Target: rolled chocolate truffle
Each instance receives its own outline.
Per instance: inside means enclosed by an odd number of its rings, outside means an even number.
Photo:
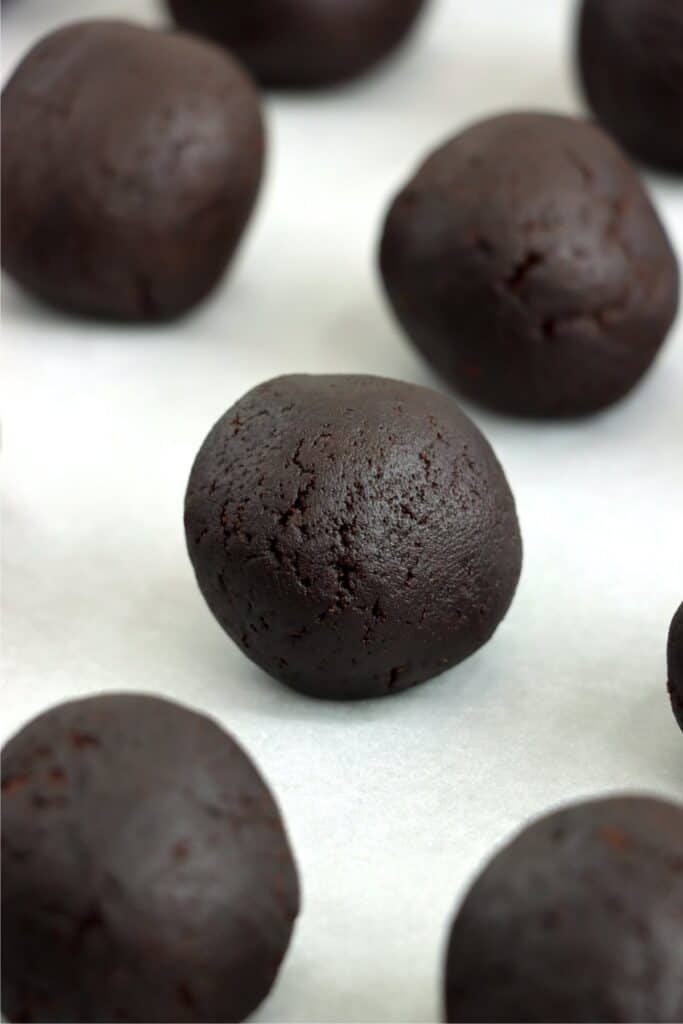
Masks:
[[[603,127],[637,158],[663,169],[683,175],[683,6],[679,0],[583,0],[579,21],[578,60],[580,74],[588,103]]]
[[[258,97],[246,76],[225,51],[185,35],[151,30],[121,22],[91,21],[72,24],[45,37],[22,60],[2,94],[2,265],[6,272],[31,293],[56,306],[82,314],[128,320],[159,320],[183,313],[208,294],[219,279],[233,255],[255,201],[262,173],[263,133]]]
[[[488,640],[510,605],[520,572],[521,542],[513,498],[500,465],[487,441],[450,398],[425,388],[372,376],[296,376],[274,379],[250,391],[218,421],[203,444],[192,469],[185,502],[186,541],[200,589],[217,620],[244,653],[274,677],[309,695],[338,699],[380,696],[413,686],[460,662]]]
[[[169,0],[169,6],[179,25],[221,43],[235,53],[265,86],[307,88],[328,86],[360,75],[388,56],[406,38],[426,0]]]
[[[446,1021],[451,1022],[643,1022],[673,1022],[683,1019],[683,806],[645,797],[619,797],[579,803],[543,817],[523,831],[494,857],[472,886],[452,926],[445,971]]]
[[[675,316],[678,300],[678,266],[666,233],[637,175],[611,140],[592,124],[568,117],[533,112],[497,116],[468,128],[430,156],[392,204],[386,220],[380,255],[384,283],[397,317],[416,346],[453,386],[484,405],[518,415],[556,417],[591,413],[616,401],[632,388],[652,363]]]
[[[299,904],[297,873],[283,825],[270,791],[245,753],[212,721],[172,703],[148,696],[113,694],[61,704],[28,723],[3,749],[2,767],[2,1011],[10,1021],[65,1021],[206,1022],[243,1020],[268,993],[288,945]]]
[[[675,717],[683,731],[683,604],[681,604],[672,621],[669,633],[667,650],[668,688]]]

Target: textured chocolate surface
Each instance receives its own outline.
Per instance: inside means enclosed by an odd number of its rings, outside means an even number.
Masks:
[[[250,82],[225,51],[185,35],[154,31],[120,22],[94,21],[74,24],[48,35],[27,54],[6,85],[2,98],[2,265],[27,290],[52,304],[82,314],[131,320],[157,320],[180,314],[202,299],[218,281],[234,252],[255,201],[262,171],[263,133],[258,99]]]
[[[637,175],[610,139],[589,122],[557,115],[518,112],[479,122],[436,150],[396,198],[386,220],[380,256],[385,285],[396,314],[414,343],[447,380],[476,401],[509,413],[536,416],[569,416],[592,412],[615,401],[629,391],[652,363],[676,313],[678,298],[678,267],[665,231]]]
[[[471,888],[453,924],[446,964],[446,1019],[450,1022],[526,1021],[531,1022],[675,1022],[683,1019],[683,807],[647,797],[622,797],[580,803],[547,816],[528,827],[495,856]]]
[[[679,724],[683,730],[683,605],[682,603],[672,621],[669,633],[667,651],[668,687],[674,713]]]
[[[509,607],[521,568],[521,543],[513,498],[498,461],[484,437],[449,397],[421,387],[375,377],[298,375],[271,380],[248,393],[221,418],[205,440],[192,469],[186,498],[185,521],[188,548],[202,594],[221,625],[248,656],[272,675],[304,693],[336,699],[377,696],[400,690],[425,680],[466,658],[489,638]]]
[[[238,1021],[247,1016],[269,991],[288,944],[299,901],[296,870],[278,810],[269,791],[248,757],[216,724],[177,705],[147,696],[114,694],[62,704],[33,720],[4,747],[2,766],[2,1010],[11,1021],[193,1022]]]
[[[683,131],[681,126],[683,105],[683,4],[678,0],[584,0],[579,19],[578,55],[579,68],[587,100],[597,118],[635,157],[661,168],[683,175]]]
[[[401,43],[425,4],[425,0],[252,0],[232,2],[209,0],[169,0],[169,6],[179,25],[223,44],[236,54],[260,81],[269,86],[303,88],[325,86],[358,76],[386,57]]]

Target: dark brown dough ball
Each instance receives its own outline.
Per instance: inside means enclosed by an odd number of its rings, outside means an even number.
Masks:
[[[437,150],[398,196],[387,215],[380,257],[385,285],[396,314],[414,343],[445,378],[470,398],[507,413],[535,416],[570,416],[593,412],[627,394],[651,364],[673,320],[678,302],[678,267],[664,229],[636,174],[615,146],[598,128],[581,120],[547,114],[516,113],[477,123]]]
[[[327,86],[360,75],[389,55],[404,39],[425,4],[425,0],[246,0],[168,0],[172,13],[182,27],[213,39],[234,51],[262,83],[269,86],[303,88]]]
[[[682,603],[672,621],[668,639],[667,657],[668,675],[668,687],[675,717],[683,731],[683,605]]]
[[[528,827],[494,857],[471,888],[454,922],[447,954],[445,988],[447,1022],[673,1022],[683,1020],[683,806],[645,797],[620,797],[580,803],[548,815]]]
[[[246,754],[212,721],[172,703],[146,696],[115,694],[61,704],[33,720],[4,747],[2,765],[2,1009],[9,1021],[194,1022],[241,1021],[258,1005],[270,989],[288,945],[299,904],[297,873],[279,812],[269,790]]]
[[[23,287],[51,304],[82,314],[131,320],[159,320],[180,314],[205,297],[220,278],[237,245],[257,195],[263,163],[263,132],[258,99],[248,79],[223,50],[181,34],[154,31],[120,22],[92,21],[68,26],[47,36],[25,56],[2,93],[2,265]]]
[[[588,102],[598,119],[634,156],[658,167],[683,174],[683,5],[680,0],[584,0],[580,14],[578,48],[579,69]]]
[[[321,698],[344,699],[379,696],[415,685],[460,662],[488,640],[509,607],[521,569],[521,544],[513,497],[494,452],[474,425],[448,396],[408,384],[376,377],[298,375],[271,380],[248,393],[221,418],[205,440],[192,469],[184,508],[187,545],[200,588],[217,620],[245,654],[272,675],[298,690]]]

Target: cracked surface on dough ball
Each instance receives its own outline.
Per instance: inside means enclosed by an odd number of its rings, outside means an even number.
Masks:
[[[434,151],[394,201],[387,216],[380,251],[380,263],[388,296],[409,337],[443,376],[467,396],[501,411],[530,416],[567,416],[585,414],[611,404],[629,391],[652,363],[674,319],[678,302],[678,266],[666,233],[636,173],[615,145],[595,125],[566,116],[516,112],[481,121]]]
[[[214,426],[198,454],[188,485],[185,508],[186,541],[200,588],[216,618],[241,649],[266,671],[304,693],[337,699],[385,695],[424,681],[470,655],[490,637],[512,600],[521,566],[521,543],[513,499],[502,470],[487,441],[450,398],[424,388],[376,377],[299,375],[272,380],[250,391]]]

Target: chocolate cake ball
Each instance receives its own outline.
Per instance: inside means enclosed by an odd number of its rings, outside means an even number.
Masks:
[[[683,1020],[683,806],[651,798],[635,796],[603,799],[580,803],[548,815],[529,826],[495,856],[472,886],[455,920],[448,949],[445,980],[446,1020],[450,1022],[673,1022]]]
[[[571,416],[593,412],[623,397],[651,365],[675,316],[678,300],[678,267],[666,233],[637,175],[614,144],[593,124],[568,117],[534,112],[497,116],[468,128],[432,154],[392,204],[386,220],[380,254],[381,268],[390,302],[410,338],[447,381],[474,400],[507,413],[544,417]]]
[[[243,1020],[268,994],[288,945],[299,904],[297,873],[279,812],[267,786],[246,754],[212,721],[172,703],[148,696],[113,694],[61,704],[28,723],[4,748],[2,762],[2,1011],[9,1021],[136,1022],[206,1022]]]
[[[169,6],[179,25],[221,43],[234,52],[263,84],[276,87],[310,88],[327,86],[360,75],[389,55],[406,38],[426,0],[274,0],[236,0],[169,0]]]
[[[579,19],[578,52],[579,70],[587,100],[599,121],[637,158],[656,166],[679,174],[683,174],[683,4],[678,0],[583,0]]]
[[[682,603],[672,621],[668,639],[667,657],[668,673],[668,687],[674,714],[682,730],[683,728],[683,605]]]
[[[521,544],[514,501],[500,465],[485,438],[449,397],[411,384],[367,376],[296,376],[274,379],[250,391],[217,422],[200,449],[190,477],[185,506],[186,541],[200,589],[216,619],[243,651],[267,672],[297,690],[318,697],[339,699],[381,696],[413,686],[460,662],[488,640],[509,607],[521,569]]]
[[[208,294],[221,276],[235,250],[254,203],[261,177],[264,141],[259,102],[250,81],[224,50],[179,33],[159,32],[113,20],[74,23],[47,36],[27,53],[2,93],[2,266],[21,286],[47,302],[76,313],[127,320],[159,320],[183,313]]]

